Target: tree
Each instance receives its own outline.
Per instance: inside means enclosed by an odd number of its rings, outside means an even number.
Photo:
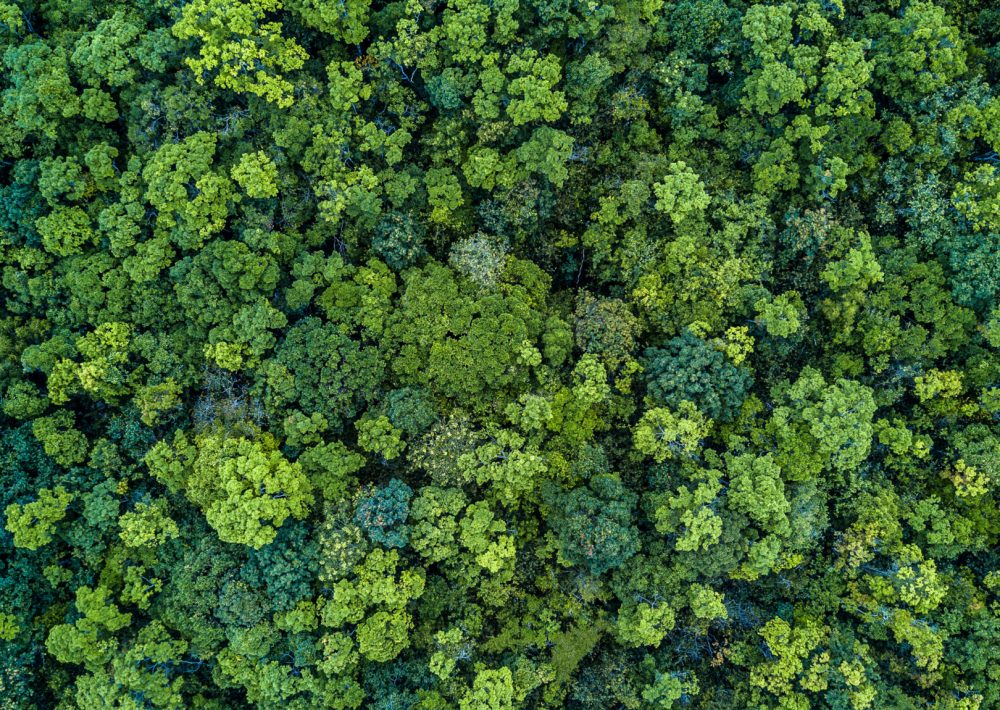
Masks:
[[[643,454],[651,457],[659,463],[679,455],[692,456],[697,453],[705,436],[711,431],[712,421],[704,416],[691,401],[682,400],[677,408],[676,413],[670,409],[657,407],[646,411],[636,426],[633,435],[633,441],[636,449]]]
[[[376,226],[372,242],[372,249],[391,268],[399,272],[416,263],[427,253],[424,244],[426,232],[425,226],[408,214],[396,212],[388,212],[382,216]]]
[[[460,532],[459,538],[463,546],[473,554],[477,563],[495,576],[502,571],[509,572],[515,557],[515,551],[511,536],[504,534],[508,531],[504,522],[497,519],[486,502],[478,502],[467,507],[459,525]]]
[[[335,502],[345,498],[356,482],[354,475],[365,466],[366,461],[364,456],[350,450],[341,442],[319,443],[307,449],[298,458],[296,463],[300,464],[304,472],[322,494],[325,500]]]
[[[724,595],[704,585],[696,584],[689,587],[689,603],[692,612],[697,619],[709,622],[719,619],[724,620],[728,618],[728,613],[724,603]]]
[[[508,75],[519,75],[508,83],[508,91],[511,97],[506,109],[515,126],[540,120],[556,122],[568,106],[563,92],[553,90],[561,79],[561,67],[557,58],[553,55],[540,56],[535,50],[527,49],[513,56],[508,63],[506,70]]]
[[[473,480],[481,485],[490,484],[492,493],[498,501],[509,507],[515,507],[538,486],[547,469],[544,457],[533,447],[526,444],[525,439],[515,432],[505,429],[499,429],[491,433],[489,440],[474,450],[460,455],[457,462],[458,471],[468,482]]]
[[[368,617],[357,626],[357,636],[360,653],[370,660],[378,662],[385,662],[393,659],[408,645],[409,617],[403,614],[392,614],[386,611],[380,611]]]
[[[945,86],[967,70],[964,44],[956,27],[950,24],[944,9],[931,2],[919,2],[908,6],[901,16],[886,22],[884,39],[878,44],[877,71],[889,95],[902,102],[909,102],[920,96],[929,94]]]
[[[646,361],[645,374],[649,396],[658,405],[676,409],[685,401],[691,402],[711,419],[726,421],[735,417],[752,384],[752,378],[746,369],[734,366],[720,351],[688,330],[667,342],[664,348],[649,348],[644,353]]]
[[[554,504],[558,511],[554,527],[559,536],[562,555],[569,561],[586,567],[592,575],[598,575],[620,566],[640,550],[638,530],[632,525],[632,511],[638,498],[625,487],[620,478],[609,474],[599,474],[591,478],[586,487],[579,487]]]
[[[140,413],[140,418],[143,424],[150,426],[154,425],[162,413],[174,409],[181,404],[182,387],[170,377],[164,382],[142,386],[135,393],[134,402]]]
[[[771,454],[758,458],[749,453],[730,459],[727,463],[727,469],[730,475],[729,502],[734,509],[746,515],[760,525],[763,530],[781,535],[787,534],[790,529],[788,516],[791,511],[791,504],[785,495],[785,488],[781,475],[781,469],[775,464]]]
[[[698,694],[700,685],[695,677],[689,677],[685,674],[673,673],[657,673],[655,682],[646,688],[642,695],[643,699],[653,707],[667,709],[675,707],[676,702]]]
[[[11,122],[11,130],[4,131],[4,145],[15,157],[23,152],[16,147],[17,143],[32,135],[50,141],[55,140],[59,132],[59,118],[71,118],[81,114],[81,102],[69,76],[69,52],[60,46],[52,47],[42,41],[32,41],[10,46],[4,53],[3,62],[11,78],[10,85],[3,90],[3,112]]]
[[[402,452],[406,445],[401,439],[401,432],[394,427],[387,416],[383,415],[376,418],[364,418],[355,423],[358,430],[358,444],[363,450],[379,454],[386,460],[396,459]]]
[[[334,430],[340,429],[346,419],[351,419],[366,402],[374,398],[376,388],[381,377],[383,365],[376,349],[362,345],[348,337],[338,328],[315,317],[306,317],[291,327],[272,358],[262,364],[262,389],[268,403],[275,412],[294,402],[305,412],[322,414]]]
[[[467,691],[460,703],[461,710],[472,710],[472,708],[487,708],[491,710],[504,710],[514,707],[513,700],[513,679],[510,669],[505,667],[495,670],[484,670],[477,673],[471,689]]]
[[[188,58],[184,61],[195,74],[196,81],[202,83],[212,74],[214,83],[221,88],[243,93],[250,93],[283,107],[291,106],[293,85],[280,73],[301,68],[309,55],[296,42],[283,36],[281,22],[261,22],[266,14],[281,9],[281,0],[257,0],[233,3],[216,0],[197,0],[184,6],[180,17],[171,30],[178,39],[197,39],[201,45],[198,58]]]
[[[254,153],[246,153],[241,156],[239,161],[231,170],[232,177],[244,190],[249,197],[256,198],[269,198],[278,196],[278,188],[276,182],[278,178],[277,167],[264,151],[258,151]]]
[[[434,402],[427,391],[421,388],[402,388],[391,391],[387,397],[387,415],[391,423],[409,437],[415,437],[422,434],[438,421],[438,416]]]
[[[675,612],[668,604],[664,603],[651,604],[646,601],[624,606],[620,609],[616,625],[616,632],[621,640],[628,646],[636,647],[647,646],[658,647],[666,635],[675,626]]]
[[[540,364],[541,356],[535,344],[542,328],[541,306],[524,285],[517,282],[516,273],[503,291],[474,294],[473,285],[458,280],[448,268],[436,263],[432,263],[404,275],[404,290],[388,329],[395,354],[391,368],[406,386],[428,385],[432,392],[454,399],[461,398],[471,403],[484,394],[500,390],[522,388],[526,385],[531,368]]]
[[[126,706],[138,696],[157,707],[177,707],[183,703],[183,688],[186,680],[182,677],[170,679],[170,670],[182,664],[182,657],[188,647],[188,643],[173,638],[161,623],[154,622],[142,628],[133,644],[114,656],[109,673],[99,669],[77,680],[76,701],[82,705],[116,702]]]
[[[435,486],[424,486],[411,504],[410,517],[413,522],[410,545],[429,564],[440,562],[456,557],[459,552],[458,534],[459,530],[458,517],[466,506],[467,500],[459,488],[442,488]]]
[[[35,550],[52,541],[52,527],[66,516],[68,506],[75,496],[60,485],[51,490],[44,488],[39,490],[37,500],[24,504],[10,504],[5,510],[7,530],[13,533],[15,546]]]
[[[825,683],[823,677],[826,673],[830,653],[815,653],[830,629],[811,619],[805,619],[793,625],[780,618],[772,618],[758,632],[766,644],[771,660],[750,669],[750,682],[752,686],[763,688],[786,702],[802,702],[806,697],[792,685],[797,680],[796,685],[808,690],[823,690]]]
[[[447,168],[433,168],[427,171],[424,180],[428,196],[428,201],[432,208],[430,217],[431,221],[439,223],[446,223],[450,221],[452,214],[464,204],[462,189],[457,177]]]
[[[67,467],[81,462],[86,458],[88,450],[88,443],[84,434],[75,428],[75,416],[72,411],[61,409],[54,414],[35,419],[32,424],[34,435],[43,446],[46,454],[59,464]]]
[[[100,668],[110,660],[116,649],[115,634],[131,624],[132,614],[121,612],[111,598],[111,592],[105,587],[92,588],[83,586],[76,590],[76,607],[81,616],[72,624],[61,624],[53,626],[46,641],[46,647],[59,662],[84,664],[89,670]]]
[[[321,613],[321,624],[338,630],[347,623],[356,624],[360,652],[368,659],[383,662],[393,659],[410,644],[409,631],[412,626],[412,619],[406,607],[410,600],[419,598],[424,591],[425,577],[422,570],[408,568],[397,572],[400,558],[397,552],[375,549],[354,567],[352,578],[340,580],[333,585],[332,596],[325,604]]]
[[[123,514],[118,520],[121,530],[120,537],[126,546],[131,547],[156,546],[165,543],[179,535],[179,529],[175,522],[171,519],[166,509],[166,502],[162,498],[150,503],[139,502],[133,511]]]
[[[667,173],[661,182],[654,183],[653,188],[656,199],[655,207],[657,211],[666,213],[677,226],[683,224],[692,216],[696,218],[701,216],[710,203],[710,198],[696,173],[682,161],[670,164]]]
[[[87,213],[78,207],[65,207],[59,206],[45,216],[38,219],[35,224],[42,238],[42,242],[47,251],[57,256],[68,256],[84,252],[83,247],[93,242],[94,233]]]
[[[179,142],[165,144],[148,160],[141,175],[147,186],[145,198],[156,211],[156,226],[181,248],[199,249],[206,239],[222,230],[229,214],[229,204],[234,197],[230,179],[212,169],[218,142],[217,135],[206,131],[199,131]]]
[[[343,42],[351,44],[360,44],[368,35],[370,0],[349,0],[342,5],[334,6],[315,0],[289,0],[288,8],[300,16],[306,24],[323,32],[331,34]]]
[[[777,437],[779,454],[776,461],[786,473],[793,475],[796,480],[804,480],[813,476],[826,466],[839,471],[849,471],[859,466],[869,454],[873,432],[872,420],[876,407],[871,389],[855,381],[840,379],[830,386],[816,369],[806,367],[794,384],[780,390],[783,404],[775,408],[767,428]]]
[[[70,58],[71,62],[88,84],[95,87],[101,86],[102,82],[113,88],[126,87],[134,83],[137,75],[136,64],[136,44],[144,29],[124,12],[119,10],[109,18],[99,22],[93,30],[87,32],[76,42],[74,50]]]
[[[763,326],[769,335],[786,338],[792,336],[801,329],[804,318],[804,304],[798,293],[791,291],[779,295],[770,300],[762,299],[755,303],[754,307],[758,314],[757,322]]]
[[[584,291],[578,296],[575,312],[574,333],[577,346],[586,352],[600,356],[614,370],[634,355],[641,327],[628,305],[620,299],[605,299],[597,298]]]
[[[494,240],[480,233],[472,237],[455,242],[449,253],[449,264],[459,273],[468,278],[484,289],[490,289],[495,287],[506,263],[506,251]]]
[[[573,148],[573,138],[564,132],[549,126],[540,126],[533,131],[529,139],[515,150],[514,154],[518,162],[526,173],[543,175],[556,187],[563,187],[569,175],[569,171],[566,165],[572,156]],[[509,177],[505,178],[501,172],[500,182],[509,182]],[[505,174],[511,177],[518,173],[514,172]]]
[[[277,441],[268,435],[252,440],[242,437],[231,438],[219,433],[206,433],[196,437],[192,447],[180,433],[173,448],[160,442],[147,457],[147,464],[157,477],[170,487],[183,489],[188,498],[204,512],[206,519],[223,541],[247,545],[258,549],[274,540],[278,530],[288,517],[304,518],[314,500],[312,486],[304,475],[300,463],[289,463],[277,449]]]
[[[357,505],[354,520],[374,543],[393,548],[401,548],[406,546],[410,532],[405,523],[409,513],[411,499],[413,492],[411,488],[398,479],[392,479],[386,486],[371,489],[363,495]]]

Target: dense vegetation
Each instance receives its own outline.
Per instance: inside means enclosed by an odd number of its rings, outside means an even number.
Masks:
[[[988,0],[244,0],[0,0],[0,708],[421,708],[786,708],[1000,709],[1000,92],[1000,7]]]

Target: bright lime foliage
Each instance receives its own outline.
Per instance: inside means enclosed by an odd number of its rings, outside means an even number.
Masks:
[[[515,126],[539,120],[550,122],[556,121],[568,106],[563,92],[553,90],[560,80],[560,64],[558,58],[552,55],[539,56],[535,50],[528,49],[512,57],[506,68],[507,73],[516,77],[510,80],[508,90],[512,97],[507,107],[507,112]]]
[[[182,488],[190,501],[204,512],[206,520],[217,532],[221,540],[259,548],[273,540],[279,528],[288,517],[303,518],[313,501],[312,488],[299,463],[289,463],[277,449],[277,441],[266,435],[252,441],[242,437],[231,438],[223,434],[204,434],[196,437],[192,445],[179,433],[173,447],[160,443],[147,455],[147,463],[154,475],[171,488]]]
[[[675,224],[681,224],[691,217],[701,216],[710,203],[710,198],[698,176],[684,162],[680,161],[669,165],[667,175],[659,182],[653,184],[653,191],[656,198],[655,209],[667,214]]]
[[[991,710],[1000,706],[1000,5],[986,0],[120,0],[0,0],[0,709],[571,710]]]
[[[311,487],[297,464],[289,464],[278,451],[269,450],[268,441],[222,440],[217,437],[208,437],[197,442],[199,454],[188,482],[187,491],[191,500],[202,507],[208,521],[219,533],[220,539],[259,547],[274,539],[276,531],[289,516],[304,517],[312,500]]]
[[[762,324],[769,335],[781,337],[790,337],[800,330],[803,318],[803,304],[799,294],[793,291],[781,294],[770,301],[763,299],[754,304],[758,315],[758,322]]]
[[[506,710],[514,707],[513,702],[513,683],[511,671],[505,667],[498,670],[483,670],[476,674],[472,687],[462,699],[459,705],[461,710],[472,710],[476,708],[482,708],[490,710]]]
[[[678,456],[689,456],[698,451],[705,436],[709,433],[712,423],[689,400],[682,400],[675,411],[659,407],[647,410],[639,421],[634,431],[634,445],[637,450],[659,463]]]
[[[293,86],[280,72],[300,69],[308,57],[304,49],[293,40],[283,36],[281,22],[262,22],[267,14],[281,8],[280,0],[252,0],[248,2],[231,2],[227,0],[197,0],[184,6],[179,20],[171,29],[178,39],[195,39],[200,43],[199,56],[185,60],[199,83],[204,83],[207,75],[212,77],[215,84],[221,88],[259,96],[282,107],[291,106]]]
[[[140,547],[150,545],[159,545],[179,536],[179,529],[166,511],[165,501],[161,499],[151,504],[138,503],[132,512],[123,514],[119,519],[119,524],[121,528],[120,537],[125,544],[130,547]]]
[[[262,150],[255,153],[245,153],[232,169],[231,173],[233,178],[243,189],[249,197],[258,198],[266,198],[278,196],[278,187],[276,183],[278,176],[278,172],[276,166]]]
[[[421,570],[406,569],[397,573],[399,561],[398,552],[376,549],[354,568],[353,574],[333,585],[332,595],[325,603],[321,616],[321,625],[337,629],[347,624],[356,624],[358,649],[362,656],[377,662],[391,661],[410,644],[409,632],[412,627],[412,618],[406,610],[409,601],[420,597],[424,590],[425,578]]]
[[[75,591],[75,604],[80,617],[72,624],[66,623],[53,626],[46,641],[47,650],[58,660],[65,663],[82,664],[89,669],[102,666],[112,658],[115,648],[114,635],[129,625],[132,618],[131,614],[122,612],[112,599],[110,590],[102,585],[95,588],[83,586]]]
[[[46,250],[57,256],[66,256],[81,253],[85,245],[93,239],[93,232],[89,218],[84,210],[77,207],[58,207],[51,212],[36,221],[36,226],[42,238],[42,242]]]
[[[871,389],[854,381],[841,379],[829,386],[817,370],[807,367],[792,385],[783,390],[781,401],[789,403],[776,407],[768,425],[778,443],[779,461],[794,478],[809,477],[825,466],[845,472],[857,468],[869,454],[873,432],[872,417],[876,408]]]
[[[52,490],[42,488],[38,493],[38,499],[22,505],[12,504],[6,507],[6,529],[13,534],[14,546],[35,550],[52,541],[52,527],[66,516],[66,508],[75,496],[59,486]]]
[[[773,660],[750,668],[750,681],[752,686],[759,687],[780,698],[788,698],[798,703],[807,696],[796,690],[796,686],[809,690],[822,690],[825,686],[829,653],[814,653],[822,641],[826,630],[814,621],[806,620],[794,627],[782,619],[776,618],[767,622],[758,632],[765,642]]]

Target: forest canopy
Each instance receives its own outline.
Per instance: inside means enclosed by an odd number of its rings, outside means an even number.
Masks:
[[[581,709],[988,710],[1000,706],[1000,6],[979,0],[0,0],[0,710],[195,708],[446,710]]]

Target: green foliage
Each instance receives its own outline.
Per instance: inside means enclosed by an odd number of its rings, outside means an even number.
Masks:
[[[918,97],[932,93],[950,84],[967,70],[965,47],[958,30],[951,22],[944,8],[931,2],[917,2],[909,5],[901,15],[886,22],[884,40],[879,43],[878,67],[880,75],[884,80],[886,93],[899,101],[911,101]]]
[[[802,300],[796,292],[792,291],[781,294],[772,300],[762,299],[756,303],[754,307],[758,314],[757,322],[763,325],[769,335],[786,338],[792,336],[801,329],[804,318],[804,305]]]
[[[506,67],[507,74],[516,76],[509,81],[508,90],[511,98],[507,108],[507,112],[515,126],[540,120],[554,123],[568,106],[563,92],[554,90],[561,78],[560,63],[557,57],[550,54],[541,57],[534,49],[527,49],[513,56]]]
[[[258,151],[254,153],[245,153],[231,171],[232,177],[243,189],[249,197],[258,198],[269,198],[278,196],[278,187],[276,183],[278,176],[277,167],[263,151]]]
[[[315,0],[291,0],[288,5],[291,10],[300,16],[305,24],[322,32],[330,34],[342,41],[353,44],[359,44],[367,37],[370,2],[366,0],[349,0],[342,5],[333,5]]]
[[[333,429],[340,429],[345,419],[352,419],[360,407],[373,397],[375,388],[381,374],[382,364],[378,354],[373,348],[361,346],[334,326],[314,317],[307,317],[289,328],[283,341],[276,349],[273,357],[263,364],[262,381],[265,401],[276,412],[291,404],[297,405],[301,411],[323,415]],[[323,358],[310,358],[307,353],[326,353]]]
[[[689,456],[698,451],[704,438],[711,430],[712,422],[703,415],[691,401],[682,400],[676,412],[666,408],[654,408],[647,410],[637,424],[633,436],[635,448],[645,455],[650,456],[659,463],[677,456]]]
[[[132,619],[131,614],[122,612],[111,598],[110,590],[101,586],[94,588],[83,586],[76,590],[76,608],[81,616],[72,624],[61,624],[53,626],[46,641],[46,648],[55,658],[64,663],[84,664],[88,669],[98,668],[109,661],[115,650],[114,634],[127,627]]]
[[[229,2],[225,0],[197,0],[184,6],[180,18],[172,27],[173,34],[180,39],[195,39],[200,43],[199,56],[185,60],[199,83],[204,83],[206,76],[211,76],[218,87],[242,93],[250,93],[283,107],[291,106],[293,85],[279,73],[301,68],[309,55],[296,42],[283,36],[281,22],[261,22],[267,14],[281,8],[281,0],[262,0],[258,2]]]
[[[857,468],[869,454],[873,432],[872,418],[876,408],[871,389],[855,381],[840,379],[829,386],[817,369],[805,368],[795,383],[786,389],[782,387],[782,401],[788,403],[775,408],[768,425],[778,442],[779,462],[786,471],[796,470],[795,478],[807,478],[825,466],[845,472]]]
[[[60,206],[45,216],[40,218],[36,222],[36,227],[41,237],[44,248],[49,252],[57,256],[67,256],[81,253],[84,246],[90,243],[93,238],[93,232],[88,214],[78,207],[64,207]]]
[[[459,706],[461,710],[471,710],[475,708],[485,708],[489,710],[503,710],[514,707],[513,702],[513,680],[510,668],[504,667],[498,670],[484,670],[477,673],[471,689],[467,692],[460,702]]]
[[[155,476],[173,490],[183,489],[187,497],[204,512],[206,520],[217,532],[221,540],[259,548],[273,540],[279,528],[288,517],[303,518],[313,502],[312,488],[299,463],[289,463],[277,449],[277,442],[267,434],[253,441],[242,437],[231,438],[223,434],[206,433],[196,437],[193,445],[188,444],[183,434],[178,431],[173,448],[161,442],[146,456],[146,462]]]
[[[731,460],[727,466],[730,477],[729,501],[734,509],[746,515],[758,524],[762,529],[779,534],[787,534],[790,526],[788,516],[791,511],[791,503],[786,499],[780,469],[774,462],[771,454],[757,459],[748,453]]]
[[[554,530],[559,536],[562,555],[575,564],[583,565],[595,576],[620,566],[639,551],[640,546],[638,530],[631,524],[633,510],[637,497],[624,486],[618,477],[607,474],[598,474],[590,479],[587,486],[578,488],[568,494],[560,506],[557,519],[553,523]]]
[[[162,498],[149,504],[145,503],[138,503],[133,511],[122,515],[119,519],[119,524],[121,528],[120,536],[125,545],[129,547],[141,547],[151,545],[159,545],[179,536],[179,529],[166,510],[166,503]]]
[[[626,303],[618,299],[599,299],[585,292],[578,297],[575,313],[575,339],[578,347],[586,353],[592,353],[599,356],[614,368],[625,362],[636,349],[640,325]]]
[[[82,462],[87,456],[87,440],[84,434],[75,427],[75,416],[72,411],[63,409],[51,415],[35,419],[32,424],[32,429],[36,438],[42,443],[46,454],[62,466],[70,466]]]
[[[75,496],[58,485],[54,490],[44,488],[39,490],[37,500],[22,505],[12,504],[6,507],[6,529],[14,535],[14,546],[35,550],[52,541],[52,528],[66,516],[68,506]]]
[[[232,189],[228,178],[212,170],[211,166],[217,149],[218,136],[201,130],[179,142],[166,144],[153,155],[143,169],[142,176],[147,186],[145,198],[156,211],[156,225],[171,235],[173,241],[183,248],[197,248],[210,236],[220,231],[225,225]]]
[[[372,241],[372,249],[387,265],[397,271],[401,271],[419,261],[426,253],[424,243],[426,228],[422,223],[414,220],[410,215],[392,212],[384,215],[377,224]]]
[[[393,548],[405,547],[409,536],[409,528],[404,524],[409,513],[410,500],[413,492],[411,488],[398,479],[392,479],[386,486],[371,490],[363,494],[357,505],[354,517],[355,521],[374,543]]]
[[[1000,707],[1000,116],[1000,12],[986,1],[569,0],[183,0],[0,0],[0,576],[0,708],[581,708],[761,708],[985,710]]]
[[[677,673],[663,674],[657,673],[656,680],[643,691],[642,698],[654,708],[671,708],[676,707],[676,702],[698,694],[699,686],[697,680]]]
[[[647,389],[650,398],[658,405],[677,409],[683,401],[693,402],[708,418],[726,421],[734,418],[745,398],[752,381],[747,370],[735,366],[715,347],[687,331],[681,335],[668,341],[665,347],[647,349],[644,354],[647,361],[644,374],[648,381]]]
[[[710,198],[697,174],[688,167],[682,160],[668,165],[668,172],[661,181],[654,184],[653,189],[656,199],[655,207],[657,211],[666,213],[676,225],[680,225],[690,218],[700,216],[710,204]]]

